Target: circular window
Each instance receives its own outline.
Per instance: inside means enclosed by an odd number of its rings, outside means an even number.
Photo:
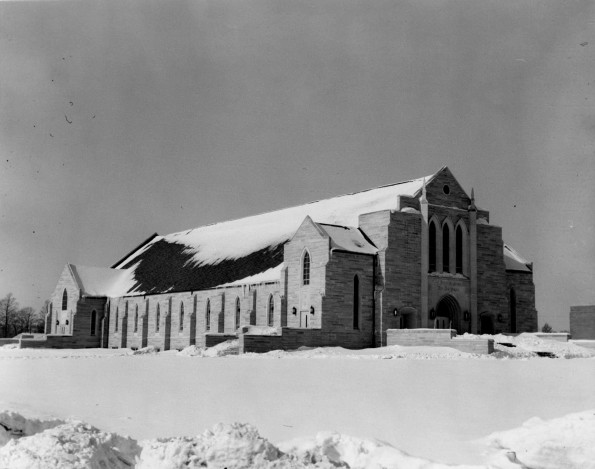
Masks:
[[[443,188],[443,192],[447,195],[451,194],[450,193],[450,189],[448,185],[444,185]]]

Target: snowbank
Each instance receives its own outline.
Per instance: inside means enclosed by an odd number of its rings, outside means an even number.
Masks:
[[[122,469],[133,467],[136,456],[140,453],[140,447],[134,440],[110,433],[106,433],[80,421],[72,421],[28,419],[19,414],[4,411],[0,416],[0,467],[14,469],[46,469],[50,467],[58,467],[62,469],[76,468],[103,469],[107,468]]]
[[[595,357],[595,350],[584,347],[572,342],[562,342],[541,338],[534,334],[530,333],[523,333],[516,336],[511,336],[502,334],[490,335],[475,335],[466,333],[461,336],[471,338],[493,338],[495,343],[495,348],[499,353],[494,354],[494,358],[530,358],[539,356],[537,352],[546,353],[559,358],[586,358]]]
[[[468,466],[443,464],[412,456],[388,444],[375,440],[358,438],[334,432],[320,432],[313,437],[297,438],[276,446],[261,436],[256,428],[248,424],[219,424],[195,437],[180,437],[146,440],[140,442],[111,433],[107,433],[80,421],[45,421],[27,418],[15,413],[0,413],[0,420],[3,428],[13,425],[21,434],[0,441],[0,466],[7,468],[45,468],[49,467],[101,469],[105,468],[172,469],[195,467],[239,469],[307,468],[332,469],[339,467],[356,469],[395,468],[413,469],[482,468],[507,469],[533,467],[545,468],[595,469],[595,409],[547,421],[532,418],[519,428],[493,434],[483,439],[489,453],[485,465]]]
[[[208,348],[200,347],[194,345],[187,347],[176,354],[180,356],[201,357],[207,357],[211,358],[216,357],[221,357],[229,355],[237,355],[239,350],[239,340],[235,339],[236,340],[229,340]]]
[[[595,469],[595,409],[585,412],[570,414],[563,417],[547,421],[537,418],[530,419],[519,428],[503,432],[493,433],[484,440],[492,450],[497,451],[496,457],[504,453],[514,453],[516,459],[526,467],[538,467],[542,469],[576,468],[587,469]]]

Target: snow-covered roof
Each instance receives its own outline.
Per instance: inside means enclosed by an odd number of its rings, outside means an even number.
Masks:
[[[532,264],[521,256],[518,252],[506,244],[504,244],[504,259],[506,270],[528,272],[532,272]]]
[[[263,281],[274,281],[271,276],[280,271],[279,265],[283,262],[283,245],[291,238],[307,215],[315,222],[335,225],[358,226],[360,214],[397,209],[399,196],[419,196],[425,179],[427,184],[435,175],[393,184],[248,217],[214,224],[163,236],[155,236],[113,267],[130,269],[135,279],[134,289],[148,293],[160,293],[172,291],[192,291],[230,285],[245,280],[254,281],[254,275],[263,274]],[[373,247],[354,229],[342,234],[331,228],[336,245],[351,251],[371,253]]]
[[[107,268],[93,267],[69,264],[69,268],[78,285],[84,296],[97,297],[117,297],[129,293],[136,283],[131,269],[122,269],[122,270]]]
[[[363,234],[359,228],[350,227],[320,223],[317,225],[329,235],[331,242],[331,248],[351,252],[365,254],[376,254],[378,250]]]

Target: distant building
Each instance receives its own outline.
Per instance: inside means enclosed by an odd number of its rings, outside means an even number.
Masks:
[[[536,331],[537,323],[532,265],[502,241],[502,229],[489,223],[489,211],[478,208],[447,167],[430,176],[231,221],[218,223],[164,236],[154,235],[109,268],[66,265],[52,296],[45,332],[70,337],[69,346],[94,347],[141,347],[153,345],[163,349],[210,345],[241,332],[243,325],[274,326],[281,335],[271,339],[263,335],[260,349],[328,345],[359,348],[385,345],[387,329],[410,328],[453,328],[459,332],[488,333]]]
[[[588,305],[586,306],[571,306],[570,311],[570,334],[573,340],[595,340],[595,305]]]

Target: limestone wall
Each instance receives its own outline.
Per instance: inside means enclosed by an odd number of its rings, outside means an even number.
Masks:
[[[109,303],[109,347],[129,347],[139,348],[152,345],[162,350],[181,349],[190,345],[205,346],[205,333],[234,334],[238,327],[249,324],[268,325],[268,302],[271,294],[274,302],[274,326],[281,325],[281,300],[278,283],[221,288],[195,292],[186,292],[111,299]],[[239,298],[240,306],[240,324],[236,324],[236,302]],[[207,331],[207,301],[210,305],[210,326]],[[118,312],[118,326],[116,331],[116,308]],[[156,320],[159,305],[159,321]]]
[[[472,353],[488,354],[494,352],[494,339],[470,338],[457,337],[456,331],[452,329],[396,329],[387,331],[387,345],[414,346],[424,346],[451,347],[463,352]]]

